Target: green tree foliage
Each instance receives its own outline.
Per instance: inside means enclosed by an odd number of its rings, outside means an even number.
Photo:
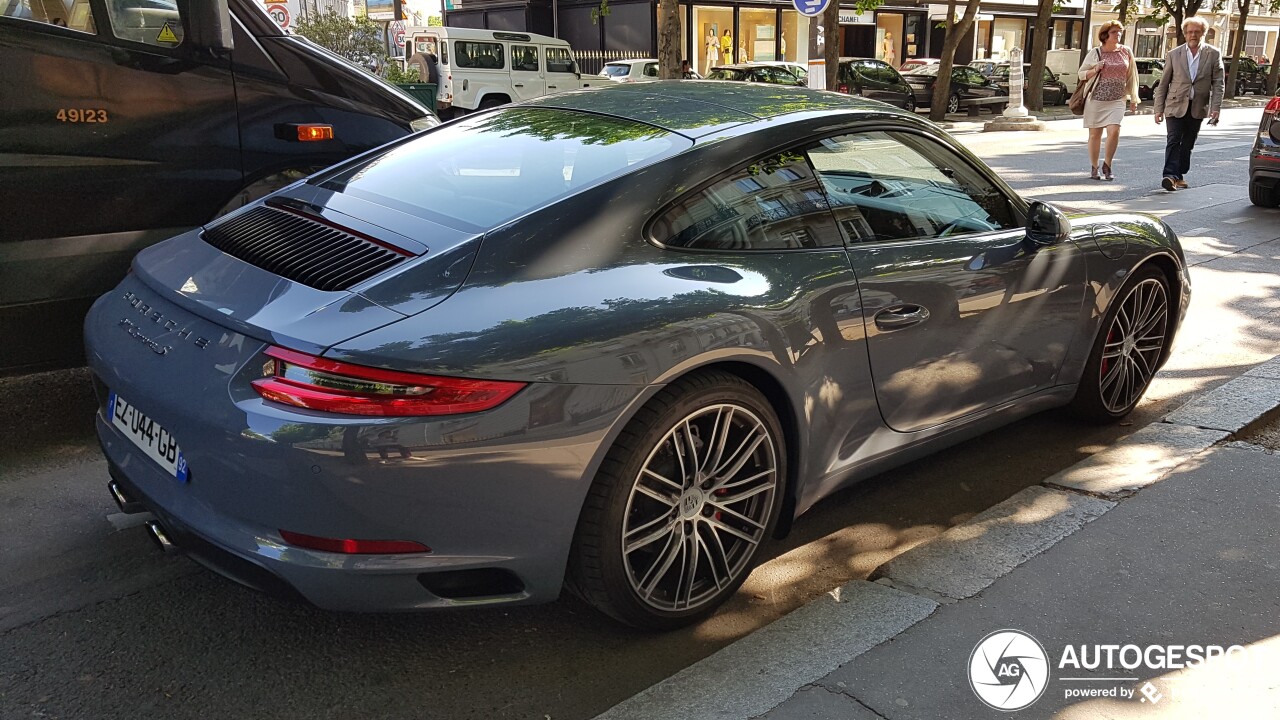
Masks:
[[[1181,27],[1185,18],[1197,15],[1204,5],[1204,0],[1152,0],[1153,13],[1149,17],[1159,22],[1173,21],[1175,26],[1178,44],[1186,42]]]
[[[364,16],[351,19],[330,10],[322,14],[315,14],[300,20],[295,29],[296,33],[361,67],[368,67],[376,61],[380,64],[384,57],[382,26]]]

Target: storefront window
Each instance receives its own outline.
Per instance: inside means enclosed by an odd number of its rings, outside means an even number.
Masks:
[[[1163,48],[1164,24],[1149,20],[1140,20],[1136,25],[1136,36],[1133,40],[1133,47],[1136,57],[1161,57]]]
[[[784,10],[782,14],[782,25],[780,42],[781,60],[795,62],[808,63],[810,19],[794,10]]]
[[[1024,18],[996,18],[993,22],[993,29],[990,52],[991,59],[1006,61],[1010,57],[1009,53],[1015,48],[1024,48],[1024,40],[1027,24]]]
[[[898,66],[907,59],[924,56],[925,38],[928,31],[928,26],[924,15],[920,14],[906,15],[903,39],[903,51]]]
[[[693,10],[694,20],[694,27],[697,33],[694,45],[694,70],[705,76],[711,68],[721,64],[730,64],[734,62],[733,56],[736,42],[733,36],[733,10],[729,8],[695,6]]]
[[[990,48],[992,22],[989,20],[979,20],[977,24],[976,39],[977,37],[977,47],[975,59],[986,59],[991,57],[991,46]]]
[[[741,8],[739,12],[738,62],[765,61],[773,61],[777,59],[778,33],[776,11],[772,9]]]
[[[899,66],[902,55],[902,44],[904,19],[901,14],[893,13],[876,13],[876,38],[875,57],[894,67]]]

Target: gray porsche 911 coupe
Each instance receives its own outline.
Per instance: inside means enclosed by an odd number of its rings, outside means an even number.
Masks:
[[[126,511],[150,511],[152,537],[241,582],[333,609],[375,611],[550,601],[566,586],[615,619],[646,628],[671,628],[706,616],[738,588],[759,558],[760,545],[823,498],[848,484],[1028,414],[1064,404],[1097,421],[1115,421],[1133,410],[1167,355],[1190,296],[1186,263],[1176,235],[1159,220],[1137,214],[1075,215],[1018,196],[988,168],[928,121],[873,101],[798,88],[690,81],[624,85],[561,94],[465,116],[321,172],[206,226],[142,251],[125,281],[95,304],[86,326],[87,346],[102,398],[97,430],[111,471],[110,491]]]

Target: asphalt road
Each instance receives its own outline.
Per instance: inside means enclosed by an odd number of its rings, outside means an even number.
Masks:
[[[964,134],[960,137],[1022,193],[1082,207],[1133,207],[1162,214],[1185,238],[1193,263],[1194,303],[1173,358],[1138,411],[1125,424],[1106,428],[1087,427],[1058,413],[1044,413],[866,482],[824,502],[800,520],[790,538],[767,548],[770,558],[721,612],[695,628],[662,635],[645,635],[618,627],[571,598],[540,607],[408,615],[342,615],[277,601],[231,584],[180,557],[161,556],[132,519],[118,516],[105,491],[106,475],[91,438],[94,403],[83,370],[0,380],[0,585],[0,718],[233,717],[256,718],[587,718],[849,579],[864,577],[886,560],[1157,419],[1186,399],[1280,352],[1280,215],[1252,208],[1245,198],[1245,160],[1260,110],[1227,110],[1222,125],[1203,132],[1189,191],[1171,196],[1157,189],[1164,133],[1147,116],[1127,120],[1114,183],[1090,182],[1079,120],[1054,123],[1048,133]]]

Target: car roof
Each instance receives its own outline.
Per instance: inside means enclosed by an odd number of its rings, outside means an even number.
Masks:
[[[690,80],[666,80],[644,83],[604,85],[545,96],[522,102],[522,106],[557,108],[602,114],[633,120],[658,127],[695,139],[735,126],[791,114],[818,111],[859,111],[906,116],[905,112],[880,103],[853,96],[782,85]]]
[[[607,65],[633,65],[642,63],[657,62],[657,58],[640,58],[638,59],[626,59],[610,61],[605,64]]]
[[[533,42],[545,44],[568,45],[568,41],[558,38],[529,32],[455,27],[442,27],[435,26],[414,31],[415,35],[426,34],[434,34],[439,35],[449,40],[478,40],[518,42]]]

